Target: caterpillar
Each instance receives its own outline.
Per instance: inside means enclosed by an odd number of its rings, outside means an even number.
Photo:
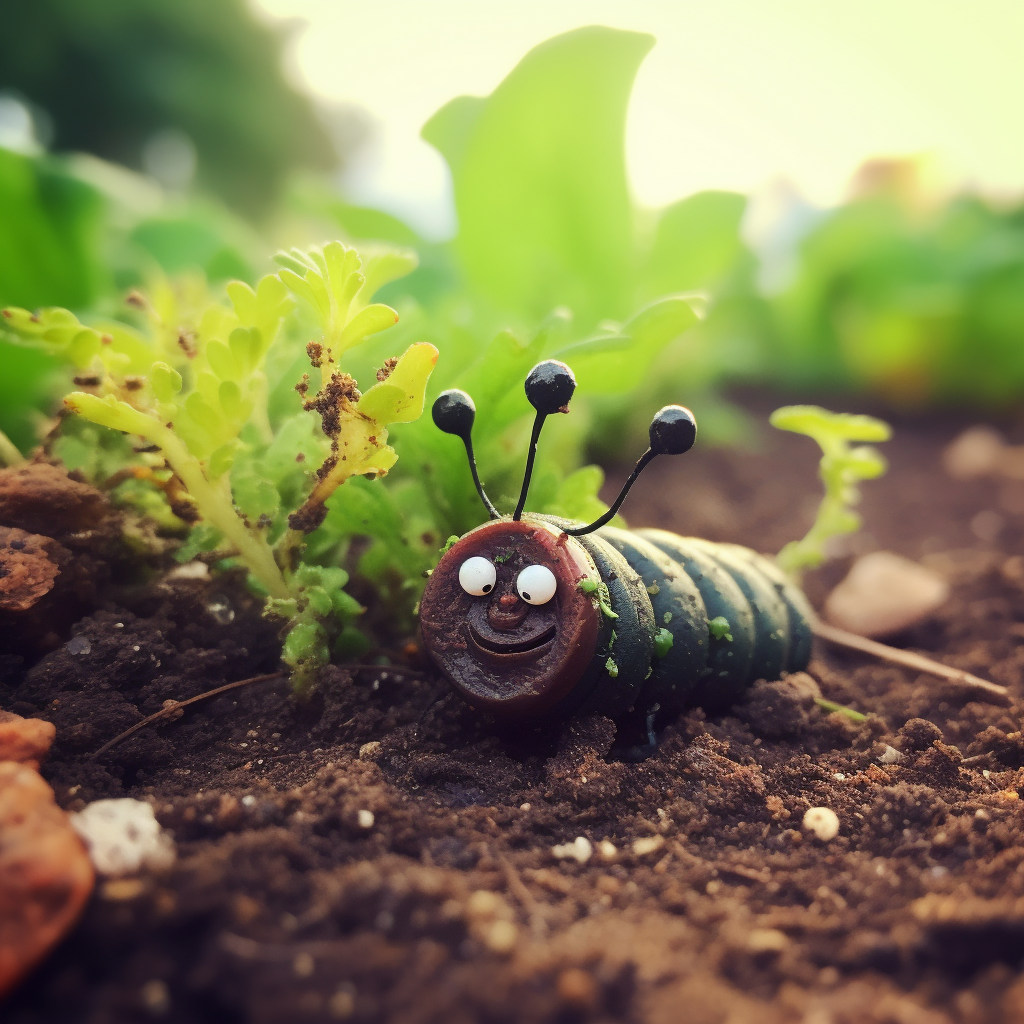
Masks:
[[[640,758],[654,749],[656,721],[693,705],[721,711],[736,701],[753,682],[804,669],[810,660],[814,616],[804,595],[769,559],[745,547],[685,537],[657,529],[626,530],[608,525],[641,472],[657,455],[686,453],[697,439],[693,413],[678,404],[664,407],[654,416],[649,429],[650,445],[606,513],[589,525],[524,511],[540,433],[547,416],[567,410],[577,382],[568,366],[554,359],[536,365],[526,379],[526,395],[536,412],[521,493],[513,516],[502,516],[487,497],[480,481],[470,437],[476,409],[469,395],[456,389],[441,393],[431,408],[435,425],[463,440],[475,487],[491,519],[451,544],[428,579],[420,604],[420,624],[426,650],[461,699],[502,723],[518,723],[602,712],[619,723],[619,747]]]

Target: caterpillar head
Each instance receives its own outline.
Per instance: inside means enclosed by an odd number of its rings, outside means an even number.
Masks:
[[[507,518],[491,521],[465,535],[445,553],[429,579],[421,601],[420,618],[425,645],[454,688],[468,703],[506,719],[538,717],[562,702],[580,680],[594,657],[602,624],[600,612],[590,594],[579,585],[586,580],[601,581],[583,546],[556,527],[529,516],[517,521]]]
[[[608,629],[594,595],[602,581],[593,559],[575,537],[598,529],[613,517],[638,474],[655,455],[687,451],[695,441],[696,427],[691,412],[679,406],[666,406],[655,416],[650,429],[650,446],[608,512],[590,525],[548,521],[548,517],[523,514],[540,431],[547,415],[567,411],[576,383],[569,367],[550,359],[533,368],[526,382],[526,395],[537,411],[522,490],[513,516],[502,516],[489,500],[479,480],[470,436],[476,410],[471,398],[460,390],[445,391],[431,409],[435,425],[463,440],[476,488],[492,520],[468,533],[449,548],[430,577],[421,600],[420,619],[426,649],[459,694],[470,704],[509,720],[538,717],[563,704],[588,673],[595,673],[595,655]]]

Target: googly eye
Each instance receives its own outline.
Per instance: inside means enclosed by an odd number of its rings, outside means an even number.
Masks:
[[[532,605],[544,605],[555,595],[557,585],[556,578],[550,569],[542,565],[532,565],[525,568],[519,573],[516,583],[518,593],[525,602]]]
[[[461,566],[459,572],[459,582],[465,592],[473,596],[484,596],[492,591],[496,581],[496,571],[494,566],[487,558],[480,556],[475,556],[466,560]]]

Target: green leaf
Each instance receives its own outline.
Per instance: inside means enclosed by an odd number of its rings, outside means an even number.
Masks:
[[[363,309],[347,324],[341,334],[339,354],[359,343],[368,337],[394,326],[398,321],[398,314],[388,306],[381,304],[374,304]]]
[[[704,191],[688,197],[666,208],[661,212],[653,245],[641,278],[644,294],[649,297],[684,291],[693,291],[710,287],[733,265],[743,250],[740,227],[747,202],[746,197],[737,193],[717,191]]]
[[[592,323],[604,316],[622,316],[628,304],[633,253],[633,214],[626,175],[623,140],[627,104],[636,69],[654,41],[649,35],[591,26],[561,35],[534,48],[484,102],[459,98],[428,122],[423,137],[439,146],[452,171],[459,232],[454,244],[467,279],[484,295],[504,308],[538,318],[557,305],[568,304]]]
[[[427,383],[437,361],[439,350],[429,343],[418,343],[408,347],[386,380],[375,385],[362,396],[357,407],[359,412],[384,425],[399,422],[412,422],[422,414]]]
[[[817,406],[787,406],[774,411],[769,418],[770,424],[777,428],[807,435],[817,440],[832,438],[856,441],[879,442],[889,440],[892,432],[890,426],[883,421],[870,416],[844,413],[835,413]]]
[[[173,402],[182,387],[182,378],[179,372],[163,362],[155,362],[152,367],[150,381],[153,392],[158,401],[165,403]]]
[[[690,301],[681,297],[668,297],[655,302],[644,308],[622,327],[620,332],[587,340],[560,350],[556,356],[572,366],[579,387],[588,394],[614,394],[634,390],[642,383],[654,361],[665,347],[697,323],[698,319]]]

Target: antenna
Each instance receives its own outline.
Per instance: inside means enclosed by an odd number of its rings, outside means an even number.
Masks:
[[[576,380],[570,368],[562,362],[555,360],[545,360],[534,367],[530,372],[525,383],[526,396],[536,412],[521,493],[513,517],[514,522],[520,520],[524,509],[532,475],[539,437],[546,417],[557,412],[567,413],[569,403],[576,387]]]
[[[652,420],[649,430],[650,447],[640,458],[618,495],[606,513],[589,525],[563,530],[569,536],[581,536],[594,531],[605,525],[614,517],[633,484],[647,465],[659,454],[682,454],[692,448],[696,438],[696,422],[690,410],[678,405],[667,405],[657,412]]]
[[[460,437],[464,444],[475,487],[492,520],[500,518],[500,514],[486,495],[480,480],[472,445],[471,434],[476,412],[475,405],[471,397],[463,391],[456,389],[450,389],[441,393],[432,405],[432,417],[436,426],[443,431]]]

